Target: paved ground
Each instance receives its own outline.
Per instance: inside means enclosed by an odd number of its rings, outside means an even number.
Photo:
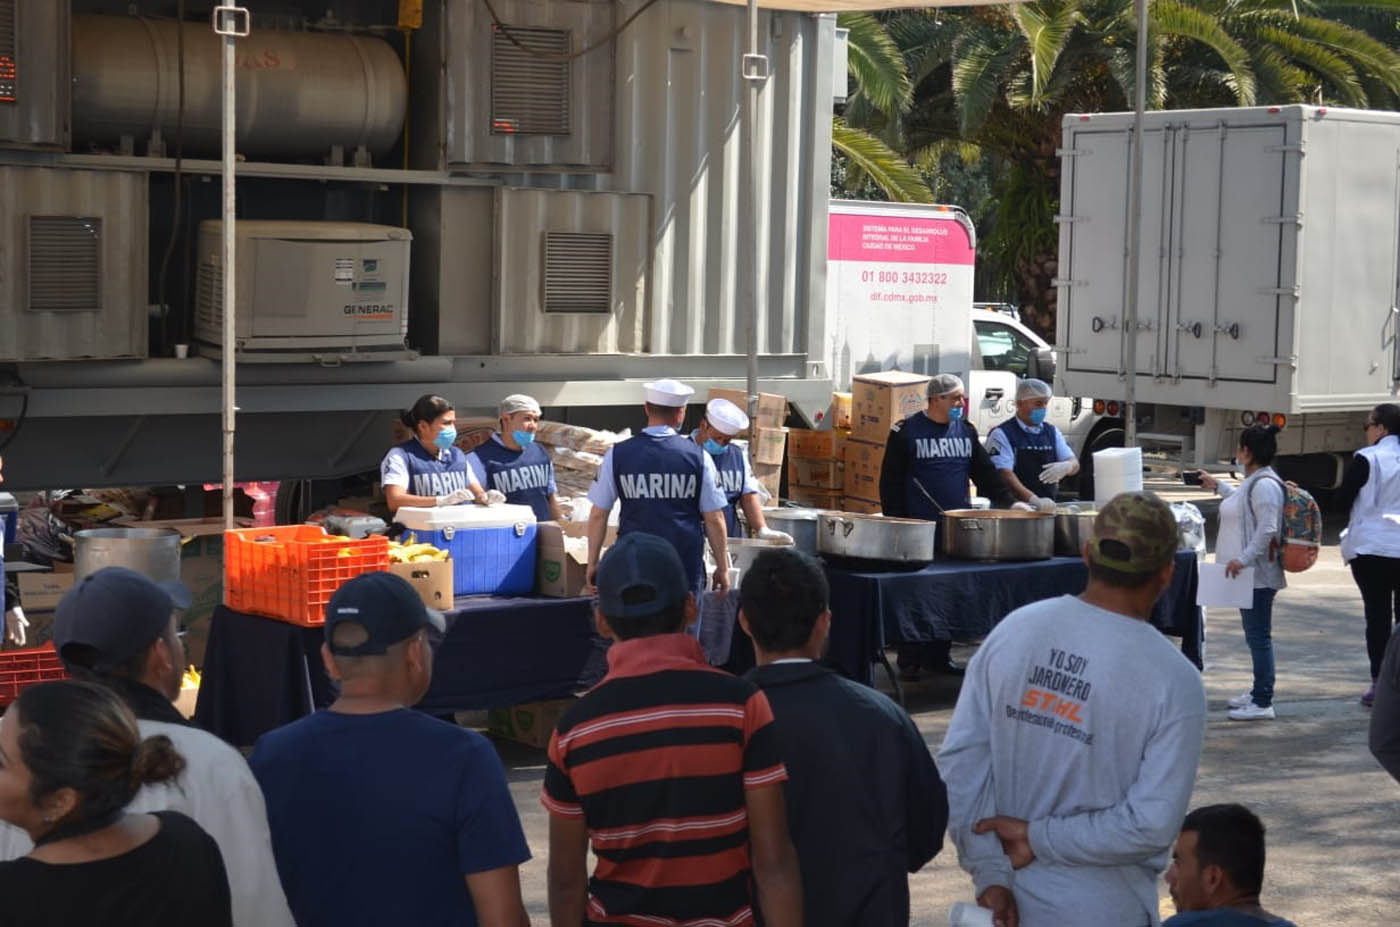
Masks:
[[[1377,766],[1366,748],[1368,712],[1356,702],[1368,677],[1360,599],[1334,545],[1311,572],[1291,578],[1291,587],[1280,594],[1275,611],[1278,721],[1242,724],[1225,720],[1225,700],[1249,687],[1249,659],[1236,611],[1213,610],[1209,617],[1205,679],[1211,714],[1193,805],[1235,800],[1254,808],[1269,828],[1269,857],[1264,906],[1303,925],[1378,927],[1400,924],[1400,889],[1393,866],[1400,857],[1400,787]],[[543,752],[505,743],[499,745],[511,777],[513,791],[536,860],[524,866],[522,876],[527,907],[535,924],[547,924],[545,869],[548,823],[536,799],[543,773]],[[945,924],[949,905],[970,898],[970,884],[949,847],[912,879],[914,924],[929,927]],[[956,682],[939,680],[914,686],[909,707],[932,750],[940,744],[956,698]],[[1163,884],[1164,913],[1172,910]],[[971,647],[954,652],[962,658],[971,653]]]

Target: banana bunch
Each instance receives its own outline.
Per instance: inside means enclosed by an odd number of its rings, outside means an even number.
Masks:
[[[423,543],[417,543],[403,544],[390,540],[389,547],[390,562],[401,563],[417,563],[446,561],[449,556],[449,552],[436,548],[433,544]]]

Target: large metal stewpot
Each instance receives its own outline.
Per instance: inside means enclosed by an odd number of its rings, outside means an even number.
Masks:
[[[849,513],[823,512],[818,516],[817,548],[823,554],[854,559],[902,563],[926,563],[934,560],[935,524],[929,521]]]
[[[142,574],[155,581],[176,580],[180,579],[181,536],[179,532],[171,528],[103,528],[78,531],[74,536],[74,568],[75,580],[109,566],[122,566]]]
[[[1047,559],[1053,556],[1055,543],[1055,518],[1049,514],[1011,510],[991,510],[958,509],[944,512],[942,521],[940,551],[952,558],[987,561],[1017,561]]]
[[[819,510],[814,508],[774,508],[764,510],[764,519],[768,527],[789,534],[793,539],[795,548],[814,557],[818,552],[817,539]]]
[[[766,550],[784,548],[792,546],[772,541],[748,538],[729,538],[726,543],[732,567],[740,571],[741,576],[748,571],[759,554]]]
[[[1061,556],[1078,556],[1082,554],[1084,544],[1090,539],[1097,514],[1091,507],[1067,506],[1058,508],[1055,514],[1055,554]]]

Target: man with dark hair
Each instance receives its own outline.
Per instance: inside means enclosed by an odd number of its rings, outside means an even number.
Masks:
[[[806,927],[892,927],[909,923],[910,907],[907,874],[918,871],[939,852],[947,822],[947,793],[923,737],[903,709],[879,692],[846,679],[818,665],[831,627],[827,580],[813,558],[791,549],[780,548],[761,552],[742,578],[740,623],[754,643],[758,666],[745,677],[762,688],[773,709],[780,749],[789,774],[786,790],[789,829],[801,863]]]
[[[979,904],[992,909],[1001,927],[1159,924],[1157,882],[1192,792],[1203,740],[1206,701],[1199,672],[1148,621],[1156,601],[1172,580],[1178,527],[1169,507],[1153,494],[1119,494],[1099,513],[1084,551],[1090,577],[1085,593],[1035,603],[1014,611],[993,630],[972,661],[938,760],[949,789],[950,831],[963,867],[972,875]]]
[[[1178,914],[1165,921],[1162,927],[1295,927],[1291,922],[1265,911],[1259,904],[1265,865],[1265,827],[1249,809],[1237,804],[1217,804],[1196,809],[1186,816],[1175,845],[1166,878]]]
[[[682,561],[668,541],[642,531],[621,536],[598,565],[596,618],[599,633],[615,640],[608,652],[609,675],[564,714],[551,738],[541,800],[550,815],[549,902],[552,926],[706,924],[746,927],[756,924],[755,901],[767,927],[798,927],[804,923],[798,861],[787,832],[782,784],[786,778],[768,700],[754,685],[709,667],[696,640],[682,632],[697,610]],[[590,837],[598,863],[591,880],[585,871]]]
[[[413,710],[432,682],[431,630],[442,631],[442,616],[428,610],[408,581],[383,571],[356,576],[336,591],[327,607],[323,656],[329,674],[341,683],[341,696],[329,707],[261,737],[249,761],[266,795],[277,864],[299,927],[334,927],[347,924],[432,924],[447,927],[523,927],[529,923],[521,899],[518,866],[530,857],[501,762],[486,737]]]
[[[227,870],[234,922],[239,927],[293,924],[274,861],[263,794],[240,753],[213,735],[190,725],[172,705],[180,693],[185,660],[178,615],[190,605],[190,590],[179,582],[157,582],[124,567],[108,567],[78,579],[58,603],[53,624],[54,646],[70,675],[99,683],[116,692],[137,717],[142,738],[166,735],[186,761],[185,770],[172,782],[145,786],[126,810],[133,813],[177,810],[196,821],[217,842]],[[16,859],[32,849],[26,833],[0,824],[0,860]]]

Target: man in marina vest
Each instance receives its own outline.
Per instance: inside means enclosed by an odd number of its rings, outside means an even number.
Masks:
[[[715,589],[727,593],[729,587],[725,516],[727,501],[721,491],[714,460],[693,441],[676,433],[685,417],[685,406],[694,389],[674,380],[664,379],[644,385],[647,426],[641,433],[614,446],[606,453],[588,497],[593,506],[589,519],[588,584],[593,585],[612,507],[620,501],[618,536],[640,531],[660,536],[674,545],[686,570],[687,580],[698,599],[704,587],[703,548],[707,536],[717,565],[714,580]]]
[[[763,488],[754,475],[747,455],[743,447],[732,442],[734,438],[749,427],[749,418],[739,407],[727,399],[718,398],[708,401],[705,415],[698,428],[691,432],[691,438],[708,454],[713,457],[721,489],[726,498],[725,518],[728,537],[743,538],[737,512],[740,506],[754,538],[791,545],[791,535],[767,527],[762,508]]]
[[[531,506],[538,521],[561,520],[552,461],[548,451],[534,442],[542,412],[539,402],[527,395],[514,394],[502,400],[499,407],[500,427],[487,441],[467,456],[467,464],[478,485],[501,492],[507,503]]]
[[[965,388],[961,378],[951,374],[939,374],[930,379],[927,407],[895,424],[888,438],[880,476],[880,492],[883,515],[939,521],[943,511],[970,507],[969,478],[996,507],[1032,508],[1016,501],[979,441],[975,427],[964,419]],[[949,659],[951,641],[940,640],[924,643],[908,643],[899,645],[899,665],[906,680],[917,679],[922,668],[935,672],[959,673],[962,669]]]
[[[992,429],[987,440],[988,454],[1014,496],[1044,512],[1054,512],[1059,481],[1079,471],[1079,463],[1059,430],[1045,419],[1053,389],[1041,379],[1024,378],[1016,386],[1016,415]]]

